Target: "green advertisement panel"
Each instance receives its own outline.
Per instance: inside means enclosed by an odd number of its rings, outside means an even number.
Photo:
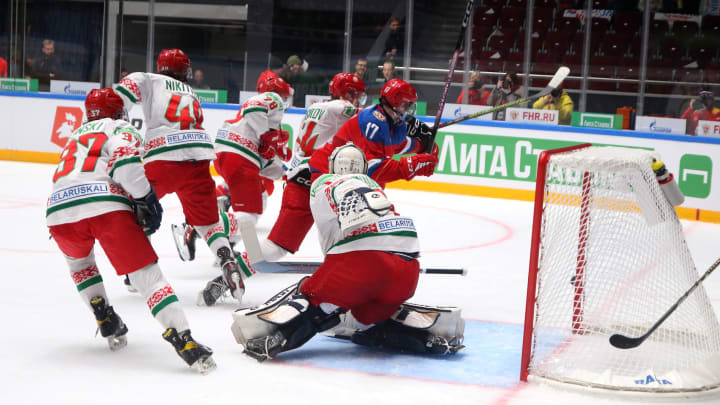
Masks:
[[[227,90],[197,89],[192,89],[198,97],[201,103],[227,103]]]
[[[609,129],[622,129],[623,118],[622,115],[616,114],[586,113],[580,112],[572,112],[571,126]]]
[[[0,90],[9,91],[36,92],[38,91],[38,79],[11,78],[0,78]]]
[[[434,173],[534,182],[538,156],[542,151],[583,143],[571,141],[473,134],[445,132],[438,133],[436,142],[440,149],[439,162]]]
[[[677,182],[682,193],[686,196],[698,198],[706,198],[710,195],[712,179],[712,160],[709,156],[689,154],[683,154],[680,160]]]

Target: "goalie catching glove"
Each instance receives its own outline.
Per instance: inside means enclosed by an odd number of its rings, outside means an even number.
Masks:
[[[265,159],[269,160],[277,156],[282,160],[286,161],[290,159],[291,153],[287,145],[289,139],[289,135],[288,131],[277,129],[272,129],[260,135],[261,145],[259,149],[259,154]]]
[[[400,160],[400,171],[402,176],[408,181],[412,179],[416,176],[431,176],[434,172],[436,166],[438,162],[438,153],[439,151],[437,145],[434,145],[432,153],[423,153],[412,156],[404,157]]]
[[[132,209],[136,216],[137,222],[143,229],[144,232],[148,235],[152,234],[159,228],[161,223],[163,210],[158,200],[155,190],[151,186],[150,191],[147,195],[141,198],[132,198]]]

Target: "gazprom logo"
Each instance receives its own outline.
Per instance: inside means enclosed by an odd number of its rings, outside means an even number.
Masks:
[[[457,107],[454,111],[453,113],[454,117],[461,117],[462,108],[461,107]]]
[[[63,90],[65,94],[74,95],[86,96],[87,95],[87,91],[86,90],[78,89],[74,89],[72,88],[70,83],[68,83],[63,89]]]
[[[653,120],[649,125],[649,129],[654,132],[669,133],[671,133],[671,128],[665,127],[661,127],[657,126],[657,124],[656,120]]]

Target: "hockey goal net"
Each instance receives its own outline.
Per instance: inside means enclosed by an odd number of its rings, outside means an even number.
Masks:
[[[699,276],[685,242],[682,227],[673,208],[664,196],[652,169],[653,153],[638,149],[593,146],[586,144],[544,152],[539,156],[522,359],[521,379],[527,381],[528,376],[599,388],[634,391],[669,392],[701,391],[716,388],[720,383],[720,328],[704,289],[700,287],[639,347],[627,351],[610,346],[609,337],[616,333],[640,337],[692,285]]]

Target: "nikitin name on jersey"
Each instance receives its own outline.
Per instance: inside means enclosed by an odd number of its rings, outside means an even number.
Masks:
[[[388,232],[402,230],[408,230],[415,231],[414,222],[409,218],[397,217],[399,218],[394,218],[383,220],[377,222],[378,228],[380,232]]]
[[[85,183],[64,188],[52,193],[48,202],[48,206],[51,206],[71,200],[95,195],[111,195],[109,186],[107,182],[94,182],[92,183]]]
[[[168,145],[172,145],[185,143],[200,142],[210,143],[211,141],[207,133],[203,132],[185,132],[168,135],[166,136]]]

